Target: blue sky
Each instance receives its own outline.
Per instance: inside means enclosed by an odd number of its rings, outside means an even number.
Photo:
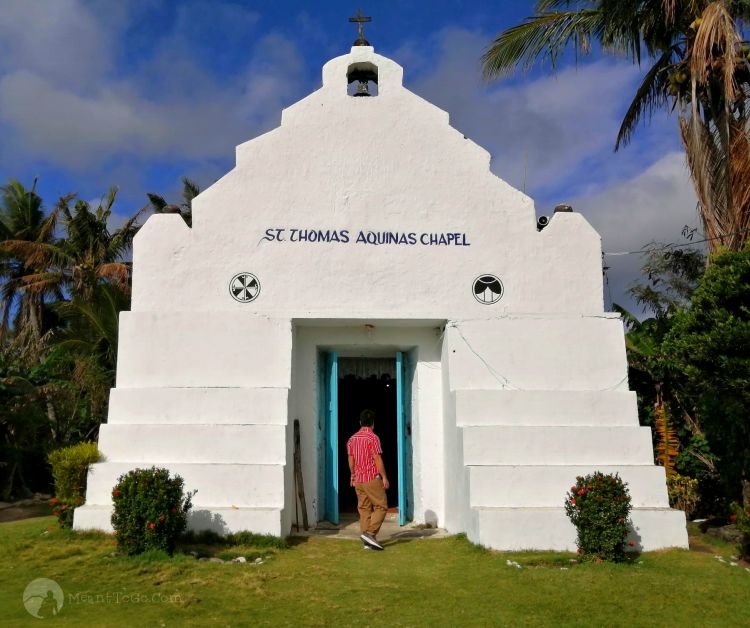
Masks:
[[[234,146],[279,124],[280,110],[320,86],[320,68],[330,58],[347,52],[357,33],[347,19],[358,5],[341,2],[252,2],[212,0],[3,0],[0,16],[0,182],[14,176],[28,185],[39,176],[38,189],[50,206],[59,195],[74,192],[89,200],[102,196],[110,185],[119,185],[118,215],[128,215],[144,205],[146,190],[175,199],[181,175],[189,175],[205,187],[233,166]],[[532,1],[378,1],[361,4],[365,14],[374,16],[365,33],[377,51],[405,66],[405,86],[450,112],[452,124],[493,154],[492,171],[535,198],[538,214],[550,213],[556,202],[571,202],[601,232],[605,251],[634,250],[653,240],[676,242],[684,225],[696,226],[695,198],[686,174],[674,117],[659,114],[624,151],[612,152],[620,119],[643,71],[622,60],[595,53],[578,64],[562,63],[555,76],[543,69],[486,84],[481,80],[479,58],[494,34],[532,12]],[[609,257],[609,289],[605,299],[629,304],[624,288],[636,277],[640,261],[636,256]]]

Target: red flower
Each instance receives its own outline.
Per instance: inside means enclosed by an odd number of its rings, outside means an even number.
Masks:
[[[149,528],[152,529],[156,528],[155,527],[155,523],[151,522],[149,524]]]
[[[576,486],[572,486],[570,490],[571,492],[575,492],[576,490]]]
[[[166,517],[165,515],[160,515],[159,518],[159,522],[161,522],[165,521]]]
[[[737,520],[737,515],[735,514],[733,514],[729,516],[729,519],[730,523],[735,523]]]
[[[625,519],[621,517],[621,518],[618,519],[619,524],[620,523],[624,523],[625,521]]]
[[[119,489],[115,488],[112,492],[113,496],[118,496],[123,492]]]
[[[54,505],[55,504],[59,503],[60,500],[58,498],[54,497],[49,500],[49,503]]]
[[[570,502],[572,505],[576,505],[576,499],[574,498],[573,497],[570,501]]]
[[[628,545],[631,547],[634,547],[635,546],[635,542],[631,540],[632,541],[628,541]]]
[[[586,492],[585,489],[581,488],[577,493],[580,496],[585,495]]]

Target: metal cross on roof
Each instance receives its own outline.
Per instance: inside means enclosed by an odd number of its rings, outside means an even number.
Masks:
[[[370,46],[369,42],[364,38],[364,32],[363,23],[370,22],[372,21],[372,17],[368,16],[363,16],[361,9],[358,8],[357,11],[356,16],[347,18],[350,23],[357,23],[358,31],[358,39],[354,42],[354,46]]]

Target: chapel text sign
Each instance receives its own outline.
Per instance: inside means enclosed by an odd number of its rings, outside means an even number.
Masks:
[[[327,243],[375,245],[438,246],[471,246],[466,233],[460,232],[408,232],[359,230],[355,233],[347,229],[282,228],[274,227],[266,229],[262,240],[273,242],[312,243]]]

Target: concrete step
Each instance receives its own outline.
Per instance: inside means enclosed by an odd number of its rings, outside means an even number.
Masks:
[[[646,427],[563,427],[472,426],[462,428],[464,460],[464,465],[597,465],[604,464],[612,466],[627,465],[652,465],[654,461],[650,428]]]
[[[192,501],[199,508],[205,506],[282,508],[284,504],[284,465],[200,464],[170,463],[157,465],[167,468],[172,475],[179,475],[184,479],[185,492],[198,490]],[[86,503],[90,505],[112,505],[111,492],[119,477],[138,466],[145,467],[150,465],[138,465],[126,462],[104,462],[93,465],[89,471],[87,485]]]
[[[104,424],[100,427],[99,448],[107,462],[124,462],[162,465],[168,463],[202,463],[283,465],[286,461],[285,425],[224,425],[170,424],[166,425],[130,424]]]
[[[498,390],[455,390],[456,418],[457,426],[490,426],[497,425],[514,426],[638,426],[637,401],[635,392],[626,391]]]
[[[288,388],[207,388],[113,388],[110,393],[108,424],[286,424],[288,416]]]
[[[536,550],[576,551],[576,530],[562,508],[474,508],[472,513],[475,521],[469,532],[469,538],[472,542],[498,550],[520,551],[532,548]],[[636,544],[631,548],[636,551],[649,551],[673,547],[688,548],[685,514],[681,511],[664,508],[650,509],[634,509],[631,513],[631,531],[628,538]]]
[[[563,505],[566,494],[577,477],[598,471],[605,473],[618,473],[628,486],[633,506],[639,508],[665,508],[669,506],[664,468],[655,465],[629,466],[613,466],[609,465],[587,466],[560,465],[554,466],[469,466],[470,488],[470,502],[472,507],[505,507],[509,508],[548,507],[559,507]]]
[[[197,531],[210,530],[222,535],[246,530],[261,534],[272,534],[276,536],[282,536],[282,513],[280,509],[274,508],[237,508],[195,507],[188,513],[188,529]],[[114,532],[111,524],[112,506],[86,504],[76,509],[74,515],[74,530],[99,530],[109,533]]]

